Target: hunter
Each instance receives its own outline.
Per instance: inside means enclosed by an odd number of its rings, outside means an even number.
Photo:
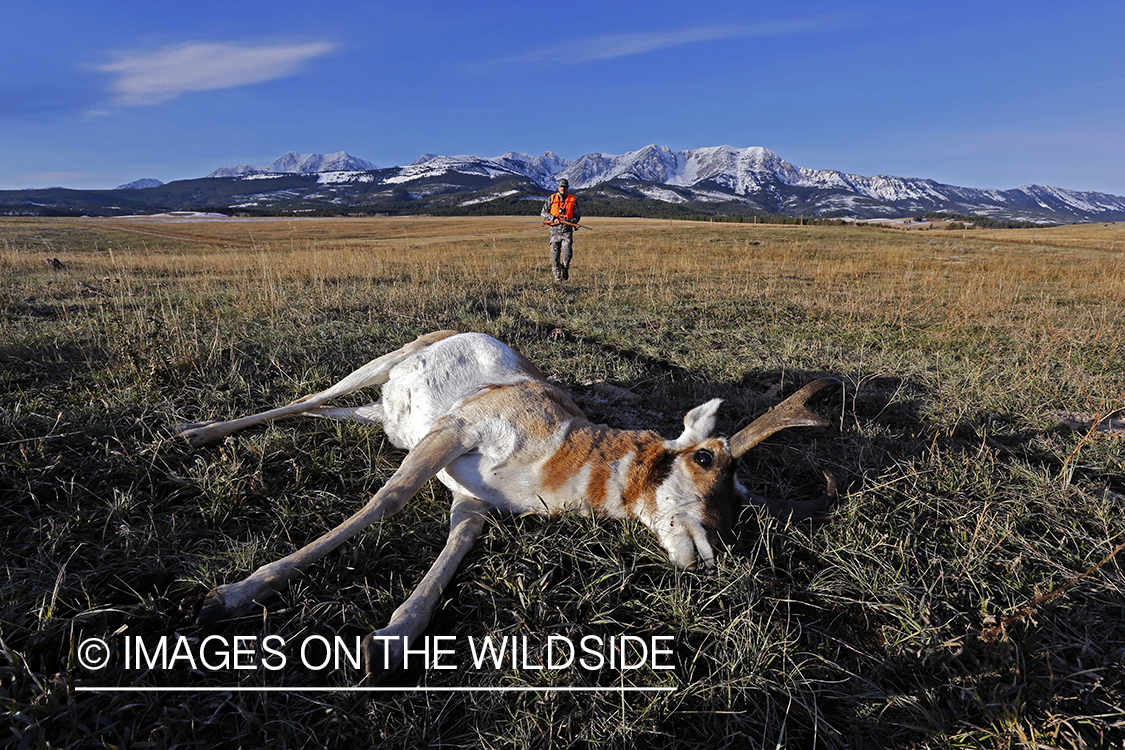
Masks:
[[[569,277],[569,268],[573,253],[573,236],[575,228],[579,228],[580,214],[575,196],[569,193],[569,182],[566,178],[559,180],[557,192],[551,195],[544,205],[541,214],[545,224],[550,227],[550,241],[552,270],[555,282],[566,281]]]

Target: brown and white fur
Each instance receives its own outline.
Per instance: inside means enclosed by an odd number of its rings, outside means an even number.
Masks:
[[[551,514],[566,511],[638,520],[652,530],[675,566],[712,568],[718,541],[730,538],[732,512],[746,502],[765,503],[772,513],[800,518],[817,514],[835,494],[835,482],[828,474],[828,491],[818,500],[785,504],[752,497],[735,477],[739,456],[771,434],[786,427],[828,424],[803,406],[815,392],[838,382],[828,377],[810,384],[730,439],[712,437],[721,400],[714,399],[686,413],[683,434],[671,441],[652,431],[624,431],[590,423],[565,391],[550,383],[533,364],[498,340],[484,334],[441,331],[424,335],[399,350],[377,358],[327,390],[274,410],[236,420],[177,426],[176,431],[194,447],[258,423],[299,414],[380,424],[392,444],[409,451],[398,470],[361,510],[327,534],[281,560],[263,566],[241,582],[219,586],[208,594],[198,617],[201,624],[248,611],[289,580],[371,524],[398,511],[434,475],[453,492],[451,530],[445,548],[413,594],[394,613],[387,627],[371,634],[364,643],[369,672],[384,655],[383,636],[392,636],[391,663],[400,662],[402,650],[423,633],[441,594],[484,527],[485,515],[492,511]],[[371,385],[382,385],[380,400],[353,409],[325,407],[329,400]]]

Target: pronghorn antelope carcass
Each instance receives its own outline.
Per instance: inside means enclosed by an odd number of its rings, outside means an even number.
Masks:
[[[652,530],[675,566],[712,568],[718,542],[730,536],[732,515],[743,502],[764,504],[773,514],[801,518],[816,514],[835,496],[835,482],[829,474],[827,491],[819,499],[786,504],[752,497],[735,477],[739,457],[770,435],[788,427],[828,424],[804,406],[809,397],[838,381],[828,377],[809,384],[727,440],[713,435],[720,400],[714,399],[686,413],[682,435],[670,441],[651,431],[616,430],[589,422],[564,390],[551,384],[530,361],[497,340],[484,334],[441,331],[424,335],[396,351],[373,360],[328,389],[274,410],[232,421],[179,425],[174,429],[196,447],[245,427],[298,414],[381,424],[391,443],[408,451],[399,468],[363,508],[333,530],[285,558],[263,566],[241,582],[219,586],[207,595],[198,618],[200,624],[247,612],[286,582],[371,524],[398,511],[434,475],[452,490],[451,530],[443,551],[411,596],[394,613],[387,627],[369,635],[363,644],[369,672],[389,654],[389,664],[401,663],[402,651],[424,632],[441,593],[483,529],[486,514],[492,511],[549,514],[564,511],[636,519]],[[366,406],[343,408],[325,406],[329,400],[371,385],[382,385],[380,400]]]

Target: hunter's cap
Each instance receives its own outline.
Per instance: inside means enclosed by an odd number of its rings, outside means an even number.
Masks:
[[[569,183],[567,179],[563,178],[558,181],[558,185],[561,187],[569,187]]]

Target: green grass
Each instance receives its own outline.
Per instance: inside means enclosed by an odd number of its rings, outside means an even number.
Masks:
[[[839,747],[1102,748],[1125,742],[1125,580],[1119,555],[1057,597],[1023,609],[1098,563],[1125,539],[1125,438],[1062,427],[1050,410],[1104,415],[1125,406],[1125,255],[1109,251],[1116,227],[911,234],[863,228],[736,225],[592,219],[593,232],[579,233],[571,284],[551,284],[543,231],[501,218],[158,223],[99,220],[0,220],[0,555],[0,709],[6,715],[1,742],[17,747],[356,746],[419,747]],[[719,428],[728,435],[803,382],[829,373],[845,380],[844,392],[817,405],[834,426],[777,435],[747,457],[742,479],[756,493],[801,498],[820,491],[814,463],[842,478],[841,499],[824,522],[788,525],[746,510],[736,539],[711,577],[675,571],[646,529],[592,518],[497,518],[453,581],[428,632],[464,643],[487,636],[525,638],[535,651],[551,637],[673,637],[674,670],[416,669],[382,678],[388,693],[347,692],[362,676],[354,670],[308,670],[292,657],[284,670],[126,670],[121,660],[126,638],[257,636],[355,638],[383,625],[441,548],[448,522],[448,492],[431,482],[403,513],[366,532],[314,567],[252,616],[198,630],[193,615],[205,593],[303,545],[348,516],[392,474],[403,456],[376,430],[303,419],[247,431],[193,452],[168,437],[168,425],[260,411],[321,388],[374,357],[439,327],[486,331],[516,347],[574,393],[594,420],[679,434],[683,412],[710,397],[726,398]],[[420,692],[421,687],[616,687],[675,687],[672,692]],[[115,648],[109,667],[92,672],[78,664],[77,645],[94,636]],[[183,686],[189,693],[82,693],[89,686]],[[332,692],[201,692],[234,685],[335,688]],[[608,402],[591,383],[602,379],[631,390],[637,403]]]

